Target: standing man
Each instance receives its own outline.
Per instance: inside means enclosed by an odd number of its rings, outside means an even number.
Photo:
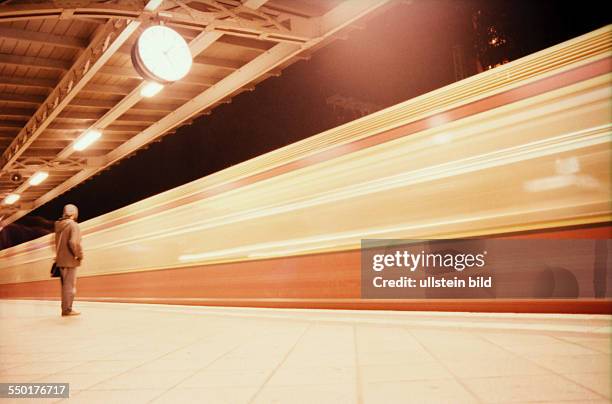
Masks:
[[[76,270],[81,264],[83,257],[80,229],[76,221],[78,214],[78,209],[75,205],[69,204],[64,207],[62,218],[55,223],[56,266],[60,267],[62,291],[62,316],[74,316],[81,313],[72,309],[72,305],[76,291]]]

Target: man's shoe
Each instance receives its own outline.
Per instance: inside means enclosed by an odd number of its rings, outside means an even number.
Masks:
[[[80,312],[73,310],[68,311],[62,312],[62,316],[77,316],[81,314]]]

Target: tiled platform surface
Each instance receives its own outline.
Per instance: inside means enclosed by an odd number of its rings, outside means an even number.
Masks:
[[[80,302],[74,306],[84,313],[80,317],[60,318],[57,302],[0,300],[0,382],[70,382],[71,398],[63,401],[78,403],[317,403],[492,403],[501,402],[610,403],[611,316],[366,312],[299,310],[244,309]],[[40,403],[53,400],[36,399],[29,402]],[[15,399],[16,404],[29,401],[24,399]]]

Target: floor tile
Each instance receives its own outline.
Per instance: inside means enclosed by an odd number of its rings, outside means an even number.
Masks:
[[[257,391],[259,387],[210,387],[212,388],[200,389],[177,388],[169,390],[153,401],[156,404],[195,403],[226,404],[247,404]]]
[[[292,367],[281,367],[274,373],[268,382],[269,387],[270,386],[314,385],[337,384],[342,384],[355,383],[356,379],[356,368],[330,367],[325,367],[319,366],[317,367],[302,367],[298,368]]]
[[[611,359],[610,355],[606,354],[570,355],[561,354],[557,355],[531,355],[526,357],[531,361],[542,367],[561,374],[572,373],[580,373],[603,372],[610,374]]]
[[[571,380],[596,392],[608,398],[612,398],[612,381],[610,380],[609,373],[569,373],[564,375],[566,377]]]
[[[134,370],[136,371],[130,371],[117,375],[110,379],[97,384],[90,388],[95,390],[134,389],[169,389],[194,373],[190,371],[178,371],[150,372]]]
[[[598,353],[597,351],[571,343],[561,342],[555,342],[548,344],[531,345],[525,344],[517,345],[506,347],[508,350],[517,354],[530,355],[530,354],[541,355],[549,354],[554,355],[585,355]]]
[[[75,367],[82,364],[84,362],[73,362],[67,361],[65,362],[34,362],[26,364],[16,367],[10,369],[10,374],[20,376],[18,375],[39,374],[53,374],[67,370]]]
[[[532,375],[528,376],[513,376],[463,379],[463,381],[482,401],[489,402],[521,402],[544,401],[585,400],[594,399],[601,399],[602,397],[586,388],[571,382],[564,378],[554,375]]]
[[[406,365],[384,365],[364,366],[360,367],[361,378],[364,383],[376,382],[397,381],[423,380],[440,379],[448,379],[453,377],[451,373],[443,366],[439,363],[435,362],[416,364]]]
[[[68,373],[62,372],[57,374],[37,379],[36,383],[69,383],[71,390],[85,390],[101,382],[116,376],[116,373]]]
[[[456,376],[460,378],[487,377],[521,375],[527,375],[546,374],[551,372],[526,359],[518,357],[509,357],[499,361],[483,359],[482,358],[467,360],[447,360],[443,361],[444,365]]]
[[[354,384],[326,384],[324,385],[310,385],[288,386],[265,386],[262,390],[256,397],[253,403],[264,404],[284,404],[288,403],[293,404],[352,404],[357,402],[356,388]]]
[[[367,383],[363,385],[363,400],[365,404],[376,404],[417,403],[424,404],[428,403],[437,404],[443,403],[456,404],[478,403],[477,399],[461,385],[457,381],[450,379],[436,380],[392,382]]]
[[[216,387],[227,387],[234,386],[241,387],[258,386],[262,385],[269,375],[269,371],[253,370],[212,370],[207,370],[199,371],[180,383],[176,388],[193,388]]]
[[[596,337],[598,338],[590,337],[570,337],[566,336],[560,338],[560,339],[577,344],[584,347],[600,352],[610,354],[612,351],[612,339],[608,337]]]
[[[61,403],[76,404],[143,404],[151,402],[155,398],[164,393],[164,390],[154,389],[128,389],[126,390],[88,390],[82,391],[66,400],[61,401]]]
[[[436,361],[436,358],[429,353],[424,351],[415,354],[414,352],[406,351],[389,351],[385,352],[358,352],[358,362],[361,366],[374,365],[387,365],[410,364],[416,364]]]
[[[137,361],[129,360],[104,360],[102,361],[89,361],[70,369],[70,372],[75,373],[121,373],[141,366],[144,362],[141,360]]]

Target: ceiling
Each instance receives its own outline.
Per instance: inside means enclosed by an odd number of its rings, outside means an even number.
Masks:
[[[166,0],[151,12],[155,0],[82,0],[28,1],[0,0],[0,162],[0,200],[12,193],[20,194],[20,199],[13,204],[0,203],[0,226],[7,225],[113,164],[197,118],[242,92],[253,90],[255,85],[269,77],[279,75],[282,69],[356,27],[355,22],[389,5],[389,0]],[[187,40],[195,63],[186,77],[166,87],[153,98],[144,98],[139,94],[144,82],[132,66],[130,51],[138,35],[148,26],[161,23],[171,27]],[[103,136],[88,148],[78,153],[72,147],[73,143],[89,129],[101,129]],[[30,185],[28,179],[38,171],[48,171],[49,177],[39,186]]]

